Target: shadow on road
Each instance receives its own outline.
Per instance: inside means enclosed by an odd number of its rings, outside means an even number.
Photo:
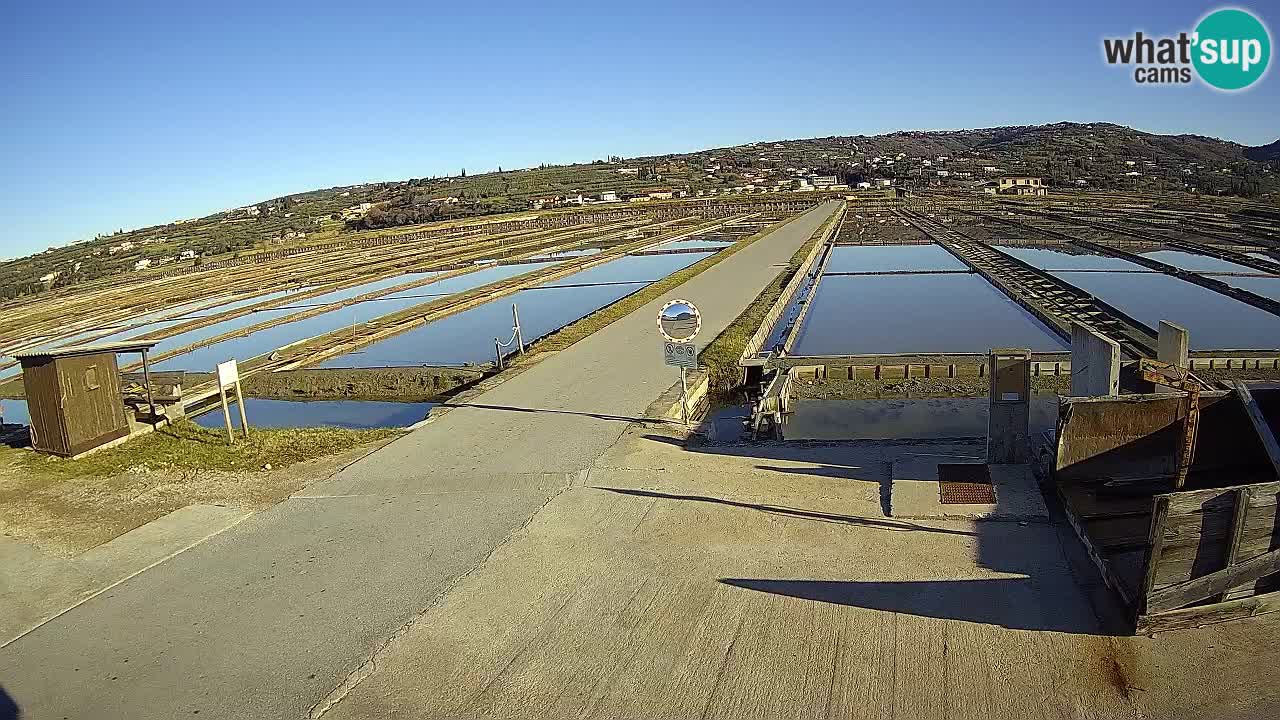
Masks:
[[[821,602],[925,617],[981,623],[1021,630],[1036,630],[1093,635],[1098,633],[1096,622],[1077,613],[1060,613],[1019,602],[1037,591],[1029,578],[1007,578],[982,580],[908,581],[872,581],[771,580],[765,579],[723,578],[718,582],[739,588]]]
[[[691,443],[685,446],[686,452],[751,459],[756,469],[819,478],[815,493],[828,483],[878,483],[884,517],[863,517],[755,502],[745,502],[705,495],[683,495],[635,489],[600,488],[612,492],[641,497],[706,503],[749,509],[770,514],[900,532],[902,558],[921,556],[914,532],[956,537],[964,546],[939,546],[944,556],[931,563],[924,577],[906,582],[898,571],[881,583],[863,572],[850,576],[837,567],[828,578],[728,578],[719,582],[752,590],[884,611],[984,623],[1020,630],[1042,630],[1096,635],[1115,634],[1117,627],[1108,608],[1093,598],[1096,571],[1077,562],[1061,538],[1060,518],[1051,515],[1047,522],[972,521],[947,519],[909,521],[891,517],[891,490],[896,474],[927,479],[930,464],[982,462],[986,448],[978,441],[949,439],[900,442],[859,441],[779,442],[716,444]],[[1015,576],[976,579],[973,571],[980,569]],[[678,444],[677,440],[656,433],[645,435],[649,441]],[[859,547],[849,546],[849,565],[859,566]]]
[[[597,413],[562,410],[532,408],[474,403],[460,403],[453,406],[460,408],[464,407],[471,408],[526,413],[539,413],[584,416],[609,421],[634,422],[653,422],[645,418],[641,418]]]
[[[0,688],[0,720],[19,720],[21,717],[21,710],[17,704],[1,685]]]
[[[975,532],[930,527],[903,521],[827,513],[788,507],[743,502],[708,496],[675,494],[646,490],[594,486],[592,488],[620,494],[641,497],[710,503],[760,511],[766,513],[833,523],[855,525],[899,532],[921,532],[968,536],[977,536]]]

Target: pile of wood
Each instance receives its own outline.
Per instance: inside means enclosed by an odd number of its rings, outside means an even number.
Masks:
[[[1187,407],[1188,394],[1173,393],[1061,399],[1055,456],[1051,462],[1053,478],[1070,520],[1105,579],[1127,605],[1134,632],[1145,634],[1246,617],[1280,609],[1280,447],[1275,438],[1280,425],[1280,390],[1253,388],[1240,384],[1233,391],[1211,390],[1195,393],[1195,409]]]

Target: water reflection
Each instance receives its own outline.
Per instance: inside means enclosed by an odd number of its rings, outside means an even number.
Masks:
[[[794,355],[828,355],[921,352],[984,352],[994,347],[1024,347],[1042,351],[1066,350],[1067,345],[1039,321],[978,276],[971,275],[894,275],[886,276],[833,276],[822,279],[800,332]]]
[[[858,272],[966,270],[967,266],[939,245],[927,244],[923,245],[849,246],[836,246],[832,250],[824,272]]]
[[[400,403],[396,402],[343,400],[335,401],[301,401],[248,398],[245,402],[245,411],[250,427],[275,428],[331,427],[357,429],[406,427],[424,419],[434,403]],[[224,428],[224,421],[220,407],[194,418],[197,424],[210,428]],[[232,408],[233,425],[239,428],[239,414]]]
[[[1256,269],[1213,257],[1175,250],[1162,250],[1143,253],[1144,256],[1185,270],[1205,272],[1233,272],[1256,273]]]
[[[1209,289],[1161,273],[1129,274],[1058,272],[1053,275],[1087,291],[1151,327],[1156,327],[1161,319],[1177,323],[1190,330],[1191,349],[1274,349],[1280,347],[1280,317],[1233,299]],[[1256,279],[1246,278],[1230,278],[1231,284],[1246,284]],[[1271,278],[1255,278],[1263,282],[1270,282]]]
[[[30,418],[26,401],[21,399],[0,399],[0,416],[5,424],[13,424],[30,425]]]
[[[1236,287],[1273,300],[1280,302],[1280,277],[1253,277],[1223,276],[1216,278],[1231,286]]]
[[[649,283],[696,262],[707,255],[703,253],[683,253],[667,255],[628,256],[501,298],[386,339],[355,352],[329,360],[319,366],[327,368],[478,364],[493,360],[495,336],[507,341],[512,331],[511,304],[518,304],[524,340],[531,342],[639,290]]]
[[[1068,252],[1059,249],[1006,246],[996,245],[998,249],[1026,263],[1043,270],[1114,270],[1147,271],[1147,268],[1122,259],[1088,253]]]
[[[301,320],[272,326],[244,336],[227,339],[160,362],[155,366],[161,370],[209,370],[219,362],[232,358],[243,360],[263,354],[288,344],[348,327],[442,297],[538,269],[546,269],[546,264],[527,263],[491,267],[452,277],[424,286],[387,294],[371,301],[336,309]],[[314,298],[289,309],[271,310],[240,317],[163,340],[154,352],[163,352],[238,329],[300,312],[307,306],[349,299],[365,293],[398,285],[428,276],[428,273],[414,273],[371,283]]]

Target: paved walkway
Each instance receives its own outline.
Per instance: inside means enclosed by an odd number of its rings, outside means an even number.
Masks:
[[[0,682],[27,718],[303,718],[336,689],[377,668],[368,662],[403,627],[433,605],[560,492],[585,479],[587,470],[673,381],[673,370],[662,365],[654,321],[659,303],[651,304],[601,331],[365,459],[326,482],[102,594],[0,650]],[[827,203],[698,276],[672,293],[695,301],[704,312],[704,333],[713,337],[746,307],[836,206]]]
[[[1094,719],[1101,720],[1240,720],[1278,716],[1280,691],[1272,681],[1280,614],[1147,638],[1107,636],[1094,614],[1087,590],[1101,583],[1092,567],[1073,570],[1067,542],[1082,554],[1070,531],[1042,521],[901,520],[882,513],[891,467],[922,460],[970,462],[985,452],[982,443],[770,444],[683,447],[663,429],[633,427],[572,487],[558,496],[377,656],[373,671],[329,710],[323,720],[466,718],[753,718],[854,718],[1028,720]]]

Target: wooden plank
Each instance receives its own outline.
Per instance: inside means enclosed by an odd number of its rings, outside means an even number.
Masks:
[[[1143,609],[1144,613],[1148,611],[1147,604],[1156,579],[1156,570],[1159,563],[1163,548],[1164,534],[1164,526],[1168,516],[1170,501],[1168,497],[1156,497],[1149,534],[1149,545],[1147,551],[1142,589]]]
[[[1221,622],[1246,618],[1280,610],[1280,591],[1219,603],[1159,613],[1139,615],[1136,627],[1136,634],[1146,634],[1198,627]]]
[[[1160,494],[1155,497],[1168,497],[1171,503],[1170,510],[1171,514],[1180,515],[1192,512],[1203,512],[1205,504],[1211,501],[1216,501],[1221,509],[1231,510],[1233,499],[1230,492],[1242,487],[1252,487],[1257,496],[1249,502],[1274,505],[1276,501],[1275,493],[1280,492],[1280,482],[1237,484],[1216,488]]]
[[[1261,411],[1260,407],[1246,384],[1241,381],[1235,381],[1234,386],[1237,396],[1244,406],[1246,413],[1254,428],[1277,477],[1280,478],[1280,445]]]
[[[1084,547],[1085,551],[1098,569],[1106,585],[1118,593],[1123,603],[1131,608],[1134,604],[1133,584],[1126,585],[1122,578],[1118,577],[1113,573],[1113,569],[1096,547],[1074,512],[1069,498],[1061,492],[1062,486],[1058,485],[1059,496],[1065,507],[1067,519]]]
[[[1122,595],[1126,598],[1138,596],[1139,585],[1143,579],[1143,564],[1146,554],[1145,549],[1136,549],[1105,554],[1105,561],[1110,570],[1111,574],[1123,589]]]
[[[1274,572],[1280,571],[1280,550],[1274,550],[1233,566],[1229,566],[1215,572],[1175,585],[1149,592],[1146,599],[1146,612],[1159,612],[1180,608],[1213,595],[1218,595],[1237,585],[1259,579]]]
[[[1197,544],[1184,544],[1176,546],[1164,546],[1153,589],[1159,589],[1211,573],[1222,567],[1227,553],[1227,541],[1221,540]],[[1238,560],[1245,560],[1260,556],[1280,546],[1280,539],[1270,527],[1262,532],[1248,530],[1250,522],[1247,518],[1246,531],[1238,550]]]
[[[1199,388],[1188,390],[1184,405],[1184,415],[1182,421],[1182,431],[1177,459],[1177,468],[1175,480],[1175,487],[1179,490],[1184,489],[1188,475],[1194,460],[1200,425],[1200,411]]]
[[[1100,492],[1094,487],[1076,483],[1062,483],[1059,487],[1062,494],[1070,498],[1071,505],[1078,518],[1087,520],[1149,515],[1152,507],[1150,496],[1111,494]]]
[[[1054,476],[1060,480],[1095,484],[1112,479],[1175,476],[1182,450],[1186,448],[1183,419],[1187,416],[1184,398],[1167,395],[1162,397],[1130,396],[1084,400],[1066,397],[1060,400],[1058,444]],[[1255,435],[1251,423],[1239,402],[1223,393],[1206,391],[1201,394],[1199,431],[1188,484],[1193,487],[1212,475],[1231,477],[1260,470],[1272,471],[1261,444],[1252,441],[1240,442],[1242,434]]]
[[[1107,551],[1111,551],[1123,548],[1144,548],[1148,545],[1151,520],[1150,510],[1146,514],[1140,515],[1090,519],[1082,521],[1083,526],[1097,546]]]
[[[1240,547],[1245,528],[1245,517],[1248,506],[1248,498],[1249,492],[1247,488],[1240,488],[1235,491],[1235,506],[1232,517],[1231,526],[1225,558],[1225,566],[1229,568],[1237,563]],[[1226,591],[1217,597],[1219,602],[1226,600]]]

